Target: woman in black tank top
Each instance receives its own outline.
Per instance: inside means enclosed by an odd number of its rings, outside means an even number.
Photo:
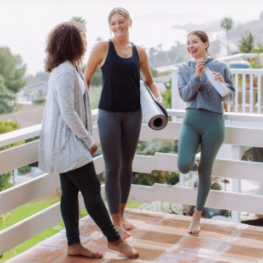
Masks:
[[[100,65],[103,77],[103,87],[99,104],[99,110],[98,125],[101,144],[105,163],[106,177],[105,189],[109,208],[115,226],[124,240],[131,235],[127,230],[131,230],[135,227],[124,218],[124,211],[130,190],[132,178],[132,163],[138,142],[141,124],[140,91],[140,73],[158,101],[162,104],[162,98],[153,80],[148,62],[148,58],[144,49],[131,43],[129,39],[129,27],[133,24],[128,11],[122,8],[114,8],[110,13],[108,17],[109,26],[114,35],[112,40],[98,43],[94,48],[91,54],[84,74],[89,88],[92,77],[97,67]]]

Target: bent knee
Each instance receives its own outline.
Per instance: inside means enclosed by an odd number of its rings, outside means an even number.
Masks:
[[[185,174],[189,173],[192,169],[193,168],[193,164],[186,163],[180,162],[178,162],[178,168],[181,173]]]

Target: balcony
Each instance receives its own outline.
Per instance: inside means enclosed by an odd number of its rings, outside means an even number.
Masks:
[[[133,185],[128,200],[147,204],[139,210],[126,210],[126,216],[135,224],[136,229],[131,231],[132,236],[127,241],[135,246],[140,251],[140,257],[136,262],[215,262],[219,263],[236,262],[263,262],[263,228],[240,223],[240,212],[247,212],[263,216],[263,197],[254,193],[241,193],[241,180],[250,180],[258,183],[259,189],[263,181],[262,173],[263,163],[250,162],[241,160],[241,154],[246,149],[253,147],[263,147],[263,122],[261,93],[263,69],[254,70],[235,70],[231,72],[241,75],[235,79],[235,86],[239,87],[238,79],[245,80],[247,75],[259,76],[257,80],[257,100],[252,96],[246,97],[246,85],[240,101],[236,96],[234,107],[228,106],[229,111],[225,113],[226,133],[224,144],[216,159],[212,173],[215,177],[232,179],[232,191],[219,191],[211,190],[206,204],[208,208],[222,209],[232,211],[230,221],[223,221],[202,219],[202,231],[197,235],[190,236],[186,233],[191,217],[183,216],[180,210],[178,215],[162,213],[168,203],[175,203],[179,205],[195,205],[197,192],[188,179],[194,175],[180,175],[180,182],[176,185],[157,184],[153,186]],[[111,262],[131,262],[117,253],[109,250],[105,247],[106,241],[92,220],[88,216],[80,219],[80,227],[83,244],[104,254],[104,258],[100,260],[89,260],[82,258],[66,257],[65,252],[66,242],[64,229],[59,233],[6,262]],[[0,255],[6,252],[41,232],[61,221],[60,205],[57,203],[0,232]],[[0,216],[18,207],[59,188],[60,184],[58,175],[50,174],[44,174],[31,180],[11,188],[0,193]],[[151,141],[155,138],[178,140],[185,112],[183,103],[179,98],[176,87],[176,68],[172,73],[172,104],[174,109],[167,111],[173,119],[163,131],[152,131],[146,124],[142,124],[140,141]],[[39,141],[37,140],[0,152],[0,175],[34,162],[38,162],[38,149]],[[178,172],[176,154],[157,153],[153,156],[135,155],[133,167],[133,172],[150,173],[154,170],[173,172]],[[39,136],[41,125],[31,127],[0,135],[0,147],[6,146],[21,141]],[[98,174],[105,171],[103,156],[99,156],[93,159]],[[99,144],[98,128],[94,125],[94,138]],[[97,110],[93,110],[92,115],[95,125],[97,117]],[[85,208],[81,195],[79,197],[80,209]],[[249,95],[253,94],[253,81],[249,88]],[[102,195],[105,200],[105,191],[102,185]]]
[[[262,262],[263,252],[263,229],[259,227],[249,226],[244,224],[230,223],[225,223],[221,221],[211,220],[202,220],[202,230],[199,234],[190,236],[186,233],[191,217],[149,212],[131,209],[126,211],[126,216],[137,228],[131,231],[132,237],[127,238],[127,242],[133,245],[139,252],[140,258],[133,262],[151,262],[166,263],[181,262],[193,263],[210,262],[223,263],[246,262]],[[100,230],[88,216],[80,220],[80,224],[81,240],[84,246],[95,251],[99,251],[104,255],[102,259],[88,259],[77,257],[69,257],[65,254],[66,244],[66,239],[64,230],[12,259],[7,261],[8,263],[19,262],[71,263],[94,262],[120,263],[131,262],[122,255],[107,248],[107,242]]]

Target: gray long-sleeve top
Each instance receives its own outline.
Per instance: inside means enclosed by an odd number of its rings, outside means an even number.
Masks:
[[[235,96],[235,90],[232,75],[226,63],[218,60],[212,57],[208,57],[206,60],[206,65],[210,70],[221,74],[225,80],[225,84],[229,90],[229,92],[226,96],[222,97],[221,96],[212,85],[211,83],[207,81],[208,79],[204,72],[200,78],[195,73],[196,62],[194,60],[190,60],[186,62],[179,65],[178,72],[178,87],[180,96],[187,104],[186,108],[206,109],[207,110],[219,113],[224,113],[222,102],[228,103],[232,102]]]
[[[91,111],[87,85],[80,68],[76,69],[69,61],[66,61],[53,69],[50,75],[48,86],[48,94],[42,124],[40,136],[39,155],[39,168],[43,171],[51,173],[63,173],[83,166],[93,160],[89,150],[95,143],[92,137],[92,126]],[[83,96],[77,73],[81,75],[85,84],[85,92]]]

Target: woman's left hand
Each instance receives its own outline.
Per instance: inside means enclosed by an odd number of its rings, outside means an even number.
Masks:
[[[221,74],[216,72],[213,72],[215,79],[215,80],[219,80],[220,82],[225,83],[225,81]]]
[[[157,101],[159,104],[163,105],[163,100],[159,101],[161,100]]]

